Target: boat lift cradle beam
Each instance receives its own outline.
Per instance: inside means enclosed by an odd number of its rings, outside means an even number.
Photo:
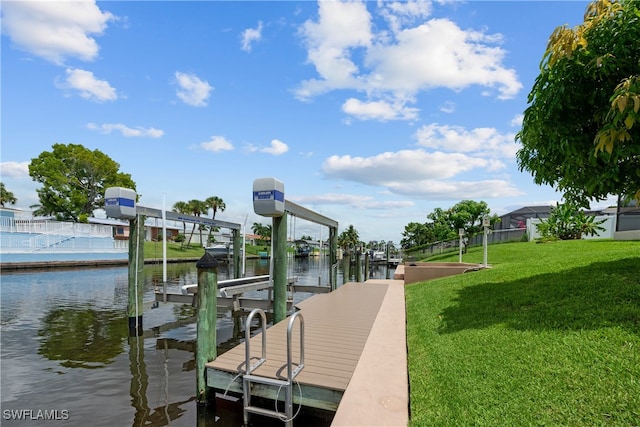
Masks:
[[[166,211],[165,214],[167,220],[186,222],[210,226],[233,229],[234,230],[241,230],[241,224],[224,221],[191,215],[178,213],[171,211]],[[150,208],[138,205],[137,204],[136,209],[137,214],[148,217],[158,218],[162,218],[162,210],[160,209]]]

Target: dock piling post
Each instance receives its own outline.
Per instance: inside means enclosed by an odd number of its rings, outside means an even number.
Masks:
[[[273,258],[273,270],[272,275],[273,279],[274,299],[274,318],[273,323],[276,324],[287,317],[287,261],[287,214],[285,213],[281,216],[272,218],[273,250],[272,256]]]
[[[217,353],[216,319],[217,317],[217,271],[218,263],[214,256],[206,252],[196,265],[198,274],[198,291],[197,300],[198,304],[197,321],[197,342],[196,351],[197,373],[197,403],[206,405],[214,403],[214,393],[208,393],[208,389],[206,379],[206,363],[215,360]]]
[[[242,238],[240,230],[235,229],[232,231],[233,239],[233,250],[234,278],[236,279],[242,277],[242,258],[244,257],[244,253],[245,249],[242,244]]]
[[[356,282],[360,282],[361,280],[361,269],[362,265],[361,254],[360,248],[356,248],[355,251],[355,267],[354,265],[355,271],[355,278]]]
[[[143,334],[143,302],[144,286],[143,279],[144,257],[144,216],[140,215],[136,215],[130,222],[129,254],[128,255],[128,300],[127,311],[128,315],[129,337],[140,336]]]
[[[365,281],[369,278],[370,256],[369,251],[365,252],[364,263],[364,281]]]

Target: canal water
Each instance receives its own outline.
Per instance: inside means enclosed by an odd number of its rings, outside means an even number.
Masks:
[[[0,277],[0,379],[2,426],[163,426],[242,426],[242,402],[220,400],[215,411],[199,411],[195,400],[196,388],[195,352],[196,340],[195,310],[189,305],[163,304],[151,309],[155,289],[162,289],[163,274],[161,264],[145,265],[143,279],[145,291],[144,337],[128,338],[127,298],[128,276],[126,267],[76,269],[2,273]],[[328,268],[324,259],[290,259],[288,274],[298,278],[298,283],[307,285],[328,284]],[[232,313],[219,310],[217,326],[218,355],[242,341],[244,319],[234,319]],[[167,265],[168,292],[179,293],[181,285],[198,283],[195,262]],[[302,412],[293,424],[303,426],[325,426],[330,424],[332,414]],[[268,260],[247,260],[246,276],[269,274]],[[384,278],[394,274],[382,266],[372,268],[370,278]],[[228,265],[220,265],[217,280],[229,279]],[[262,417],[251,424],[282,426],[281,421],[268,422]],[[313,294],[295,293],[294,302],[304,300]],[[266,291],[257,291],[246,296],[265,299]],[[344,282],[339,268],[338,285]]]

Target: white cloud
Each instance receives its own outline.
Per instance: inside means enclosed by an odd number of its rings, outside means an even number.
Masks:
[[[176,94],[182,101],[188,105],[199,107],[206,106],[208,99],[213,88],[208,82],[202,80],[193,74],[182,73],[177,71],[175,75],[176,80],[179,87]]]
[[[119,98],[116,91],[106,80],[100,80],[96,78],[92,72],[80,69],[66,69],[66,80],[56,82],[57,86],[63,89],[78,90],[80,97],[97,102],[113,101]]]
[[[281,155],[287,152],[289,149],[288,145],[280,140],[275,139],[271,141],[270,146],[262,149],[259,151],[266,153],[274,155]]]
[[[2,177],[17,178],[29,178],[29,172],[28,168],[30,161],[19,162],[11,161],[0,163],[0,174]]]
[[[521,127],[523,122],[524,116],[523,114],[518,114],[511,120],[510,125],[516,127]]]
[[[329,178],[346,180],[367,185],[384,187],[390,192],[398,195],[438,199],[452,199],[488,197],[510,197],[523,194],[508,181],[503,179],[495,179],[471,181],[465,180],[455,180],[457,176],[475,169],[480,169],[491,173],[506,166],[499,160],[467,155],[462,153],[427,152],[421,149],[389,152],[369,157],[331,156],[322,164],[322,172]]]
[[[415,102],[415,95],[419,92],[441,87],[457,91],[473,86],[480,86],[483,91],[500,99],[513,98],[522,88],[515,70],[503,65],[506,51],[499,46],[502,41],[501,34],[489,34],[484,30],[463,29],[449,19],[433,19],[423,22],[431,12],[431,4],[427,2],[378,2],[378,13],[388,21],[391,33],[372,25],[372,18],[366,6],[371,3],[356,1],[344,2],[322,1],[319,5],[317,21],[306,21],[299,31],[307,49],[307,61],[315,67],[318,77],[302,81],[294,91],[298,99],[305,100],[333,90],[348,89],[365,92],[369,99],[356,105],[352,97],[342,109],[357,116],[389,121],[390,111],[362,114],[365,106],[377,107],[398,105],[392,100],[403,102]],[[411,109],[411,114],[396,114],[397,119],[413,120],[418,110]],[[415,21],[422,24],[411,27]],[[445,106],[445,111],[452,110]]]
[[[435,124],[426,125],[417,130],[415,136],[418,141],[418,145],[429,148],[453,152],[474,153],[481,156],[495,156],[507,158],[514,158],[519,146],[514,141],[515,135],[512,133],[501,134],[496,128],[477,128],[470,130],[457,126],[441,125],[434,123]]]
[[[308,50],[307,55],[308,62],[314,65],[321,79],[312,79],[302,82],[295,94],[302,100],[324,92],[340,88],[348,88],[361,87],[361,83],[357,77],[358,68],[350,57],[352,49],[369,46],[372,38],[370,16],[365,4],[360,2],[349,2],[319,1],[318,6],[319,22],[306,21],[300,30]]]
[[[140,127],[132,128],[120,123],[107,123],[100,125],[90,123],[86,125],[88,129],[99,131],[104,134],[109,134],[113,131],[119,131],[124,137],[145,137],[158,138],[164,135],[164,131],[153,128],[146,128]]]
[[[75,1],[8,1],[2,3],[2,31],[9,36],[16,47],[61,66],[65,59],[71,57],[86,61],[94,60],[98,56],[99,47],[92,35],[101,35],[106,28],[108,22],[116,19],[111,13],[101,11],[93,0]]]
[[[456,108],[456,104],[454,102],[450,101],[446,101],[439,108],[442,112],[450,114],[450,113],[454,113]]]
[[[484,198],[502,198],[519,196],[525,194],[513,186],[510,182],[503,180],[461,181],[429,180],[424,180],[408,184],[400,182],[390,183],[388,185],[389,189],[393,192],[400,195],[439,200],[483,199]]]
[[[430,1],[419,0],[397,1],[392,2],[379,0],[378,5],[380,9],[380,14],[388,21],[390,28],[393,33],[397,33],[405,25],[412,24],[416,19],[425,18],[431,14],[432,8],[432,2]]]
[[[204,142],[199,145],[207,151],[211,151],[215,152],[233,150],[234,148],[232,143],[222,136],[212,136],[209,141]]]
[[[404,182],[409,183],[429,179],[446,179],[475,168],[486,167],[490,164],[488,160],[476,157],[471,157],[461,153],[450,153],[436,152],[430,153],[419,149],[417,150],[403,150],[396,152],[387,152],[371,157],[353,157],[349,155],[340,156],[334,155],[325,160],[322,166],[323,173],[330,178],[343,179],[371,185],[387,186],[393,182]]]
[[[455,90],[460,90],[472,85],[478,85],[488,88],[498,88],[498,98],[505,99],[514,97],[522,87],[514,69],[506,69],[501,65],[506,51],[494,45],[501,38],[472,30],[464,30],[448,19],[433,19],[417,27],[406,29],[397,34],[395,44],[378,44],[368,51],[366,63],[373,71],[369,77],[369,84],[379,89],[412,93],[437,87],[443,87]]]
[[[361,209],[379,209],[383,210],[392,209],[399,209],[408,208],[414,206],[414,202],[410,201],[382,201],[371,196],[352,194],[328,193],[317,195],[295,196],[290,197],[292,201],[305,205],[338,205]]]
[[[391,103],[384,101],[374,101],[364,102],[354,98],[350,98],[342,105],[342,110],[346,113],[355,117],[361,120],[371,120],[371,119],[383,121],[394,120],[404,120],[417,118],[418,109],[408,107],[403,103],[399,102]]]
[[[252,42],[260,41],[262,37],[262,33],[263,25],[262,21],[259,20],[258,27],[254,29],[250,28],[243,31],[242,33],[241,48],[243,51],[250,52],[252,47]]]

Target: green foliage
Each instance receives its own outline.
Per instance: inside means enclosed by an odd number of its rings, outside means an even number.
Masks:
[[[441,208],[437,208],[432,212],[427,215],[428,221],[423,224],[412,222],[405,227],[401,241],[401,246],[406,249],[419,246],[431,244],[437,242],[456,239],[458,235],[458,230],[462,228],[467,236],[472,236],[482,231],[482,220],[484,216],[490,214],[490,210],[484,201],[463,200],[447,210]],[[494,214],[491,218],[492,225],[500,219]]]
[[[266,225],[259,223],[255,222],[252,227],[252,231],[261,238],[261,243],[265,245],[265,242],[270,241],[272,232],[272,226],[270,225]]]
[[[29,173],[33,180],[44,185],[37,190],[40,203],[34,213],[36,215],[53,215],[58,220],[70,220],[79,222],[93,215],[94,210],[104,208],[104,193],[107,187],[118,186],[135,189],[135,184],[132,180],[130,174],[119,172],[120,165],[108,156],[97,149],[92,151],[79,144],[54,144],[51,151],[42,152],[37,158],[32,159],[29,168]]]
[[[529,106],[525,111],[522,129],[515,138],[523,144],[517,155],[520,169],[531,172],[537,184],[549,184],[564,192],[567,199],[576,201],[580,206],[587,206],[589,199],[602,200],[611,194],[634,195],[640,200],[640,128],[637,124],[640,108],[640,10],[638,2],[627,0],[614,1],[596,0],[588,6],[584,23],[572,29],[563,26],[556,29],[551,36],[541,64],[541,71],[529,95]]]
[[[5,187],[4,183],[0,182],[0,206],[4,207],[6,203],[8,203],[12,205],[15,205],[17,201],[16,197],[14,195],[11,191],[8,191]]]
[[[605,229],[599,225],[605,222],[604,220],[596,221],[595,216],[591,215],[587,215],[574,204],[569,202],[563,204],[559,204],[554,208],[552,208],[549,218],[536,225],[537,230],[541,233],[542,240],[546,240],[553,238],[563,240],[579,239],[584,235],[592,236]]]
[[[640,242],[601,240],[558,241],[552,245],[513,243],[491,246],[489,257],[494,268],[406,286],[407,337],[411,411],[411,426],[469,426],[473,425],[538,426],[616,426],[635,425],[640,418],[640,293],[636,268],[640,260]],[[471,248],[467,257],[468,262],[482,262],[483,248]],[[457,261],[457,254],[453,254],[446,260]]]
[[[349,225],[347,229],[342,231],[338,236],[337,241],[338,246],[346,250],[354,248],[360,243],[359,235],[357,231],[353,225]]]

